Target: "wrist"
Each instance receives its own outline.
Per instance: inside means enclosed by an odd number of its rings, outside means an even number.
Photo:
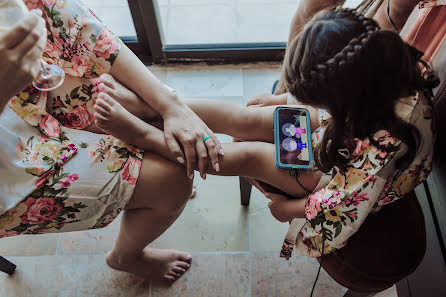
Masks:
[[[160,114],[162,118],[164,118],[169,115],[172,114],[178,113],[179,111],[185,107],[185,105],[179,98],[175,93],[171,92],[170,93],[166,99],[161,102],[163,103],[158,106],[158,111]]]

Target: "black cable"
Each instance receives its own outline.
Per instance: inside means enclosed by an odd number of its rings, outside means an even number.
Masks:
[[[388,0],[387,7],[387,16],[389,21],[393,27],[393,28],[396,32],[397,34],[398,32],[398,30],[395,24],[390,16],[390,1],[392,0]]]
[[[292,171],[292,173],[295,177],[296,181],[299,185],[299,186],[305,190],[310,193],[314,192],[309,190],[309,189],[302,185],[298,179],[298,176],[299,170],[295,168],[293,168]]]
[[[322,233],[322,242],[321,259],[320,264],[315,281],[314,282],[313,287],[311,292],[310,297],[313,297],[314,290],[318,280],[320,273],[323,261],[324,252],[325,244],[325,237],[323,232]],[[321,227],[322,227],[321,231],[323,231],[323,224],[323,222]]]
[[[310,296],[311,297],[313,296],[314,290],[318,280],[320,273],[323,261],[324,252],[325,244],[325,237],[323,231],[323,222],[321,228],[322,234],[322,243],[321,258],[320,265],[318,269],[317,275],[312,288]],[[291,174],[295,176],[296,181],[299,185],[302,188],[311,194],[314,191],[311,191],[301,184],[299,180],[298,179],[298,175],[299,171],[296,167],[291,170]]]

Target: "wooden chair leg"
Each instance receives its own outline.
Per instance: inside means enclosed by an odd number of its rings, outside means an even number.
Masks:
[[[370,297],[374,296],[379,293],[361,293],[355,292],[351,290],[348,290],[344,296],[342,297]]]
[[[10,275],[13,274],[16,268],[16,265],[12,263],[4,258],[0,256],[0,271],[1,271]]]
[[[248,206],[249,204],[252,187],[251,183],[245,178],[244,177],[240,177],[239,180],[240,184],[241,200],[241,204],[245,206]]]

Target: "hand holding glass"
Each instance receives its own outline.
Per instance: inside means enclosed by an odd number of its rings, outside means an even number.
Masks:
[[[0,35],[4,35],[25,16],[30,13],[22,0],[1,0],[0,5]],[[43,91],[50,91],[55,89],[63,83],[65,76],[64,72],[58,65],[51,65],[42,60],[41,61],[41,68],[38,77],[33,82],[33,86],[37,89]]]

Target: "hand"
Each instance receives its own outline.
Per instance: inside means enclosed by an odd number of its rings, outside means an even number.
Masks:
[[[287,103],[287,96],[286,94],[278,95],[274,95],[270,93],[262,93],[260,94],[255,96],[248,101],[247,106],[259,107],[275,105],[283,105]]]
[[[187,174],[192,180],[198,157],[198,167],[202,178],[205,179],[208,168],[208,156],[212,165],[216,172],[220,171],[220,167],[218,159],[218,155],[224,155],[221,144],[215,135],[207,126],[189,107],[181,103],[172,108],[163,116],[164,124],[164,133],[167,144],[172,153],[177,157],[178,162],[184,163],[186,157]],[[211,136],[204,142],[202,140],[207,136]],[[181,149],[179,143],[183,146],[184,153]]]
[[[296,216],[294,212],[295,208],[295,204],[301,202],[298,200],[304,200],[306,199],[292,200],[289,199],[285,196],[273,193],[266,193],[265,196],[272,201],[268,203],[269,210],[270,208],[271,213],[278,221],[283,222],[287,222],[293,220]]]
[[[21,91],[30,84],[32,80],[38,76],[40,69],[40,62],[46,42],[46,29],[44,20],[39,16],[31,12],[18,24],[9,31],[4,36],[0,37],[0,112],[2,111],[8,100]]]

